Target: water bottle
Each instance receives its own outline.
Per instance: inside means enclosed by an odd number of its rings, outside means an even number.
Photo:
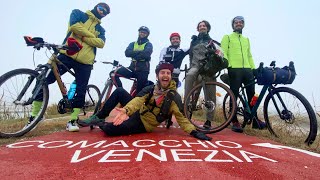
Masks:
[[[252,98],[250,104],[250,106],[254,106],[256,103],[258,99],[259,95],[257,94],[255,94]]]
[[[76,90],[76,81],[73,81],[71,84],[67,95],[69,100],[70,100],[74,97]]]

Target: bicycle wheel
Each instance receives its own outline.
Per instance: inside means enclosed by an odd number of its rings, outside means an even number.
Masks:
[[[230,112],[230,116],[226,118],[223,115],[222,109],[223,107],[223,100],[226,95],[230,96],[230,100],[234,105],[236,103],[235,98],[231,90],[225,85],[221,83],[217,82],[206,82],[204,86],[209,86],[213,90],[209,90],[208,94],[215,98],[215,102],[212,100],[205,101],[203,91],[201,91],[202,85],[200,84],[194,87],[190,92],[185,98],[184,105],[184,112],[186,116],[193,125],[196,126],[197,130],[201,131],[205,133],[213,133],[221,131],[229,125],[232,119],[236,112],[236,108],[231,106]],[[212,94],[215,86],[216,91],[215,94]],[[210,117],[214,117],[212,121],[210,121]]]
[[[237,104],[236,115],[237,119],[241,125],[242,129],[243,127],[244,129],[247,124],[251,124],[250,116],[249,112],[246,111],[244,98],[243,100],[242,96],[239,96],[237,99]],[[223,114],[225,119],[228,119],[231,113],[230,112],[230,106],[231,106],[230,102],[230,98],[229,94],[227,94],[224,96],[223,103]]]
[[[99,99],[99,98],[101,95],[99,88],[97,86],[90,84],[87,86],[85,98],[84,110],[87,111],[92,111],[94,110],[97,103]]]
[[[108,80],[102,92],[99,97],[99,99],[96,104],[95,108],[94,113],[95,114],[101,109],[103,104],[104,104],[104,101],[108,99],[111,93],[113,85],[111,80]]]
[[[6,73],[0,77],[0,137],[18,137],[23,135],[33,129],[42,118],[47,107],[48,103],[49,93],[48,86],[45,84],[40,87],[41,85],[38,84],[36,79],[39,74],[36,71],[28,69],[17,69]],[[32,109],[33,94],[36,88],[42,88],[43,92],[43,101],[41,106],[39,112],[32,112],[35,116],[32,122],[28,124],[31,115]]]
[[[312,144],[316,137],[317,133],[317,121],[315,113],[312,107],[305,97],[301,94],[295,90],[287,87],[280,87],[272,90],[268,95],[265,100],[264,105],[264,115],[267,126],[269,131],[274,135],[279,138],[297,142],[304,142],[308,144],[308,145]]]

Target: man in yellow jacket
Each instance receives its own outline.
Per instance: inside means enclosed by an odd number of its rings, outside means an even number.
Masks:
[[[102,109],[96,114],[85,120],[79,120],[78,124],[82,126],[99,125],[100,127],[107,135],[112,136],[126,135],[140,133],[150,132],[161,123],[167,119],[161,116],[165,113],[161,110],[163,104],[166,100],[166,96],[173,91],[176,91],[176,84],[174,80],[172,80],[173,65],[168,63],[162,63],[157,66],[156,71],[157,82],[156,85],[147,86],[140,91],[136,97],[132,98],[129,93],[122,88],[117,88],[109,98]],[[185,117],[181,110],[182,102],[180,95],[176,92],[174,98],[168,106],[169,106],[168,116],[174,115],[178,123],[183,130],[196,138],[203,140],[211,140],[212,138],[207,136],[203,133],[196,130],[195,126]],[[113,122],[104,122],[104,120],[119,102],[124,108],[116,108],[119,112],[117,116],[113,120]]]
[[[246,85],[247,84],[251,83],[254,78],[254,74],[255,66],[251,53],[250,42],[248,38],[242,35],[242,31],[244,27],[245,23],[243,16],[237,16],[233,18],[231,23],[234,32],[232,34],[224,36],[221,42],[221,46],[223,50],[225,59],[228,59],[229,66],[228,68],[228,72],[230,84],[230,88],[233,92],[236,98],[239,96],[239,89],[242,83]],[[232,121],[232,130],[236,132],[243,132],[243,130],[237,119],[236,115]],[[255,93],[255,88],[254,83],[246,88],[247,97],[250,102]],[[259,120],[253,122],[253,128],[259,128],[261,129],[265,127],[265,123]]]
[[[68,31],[63,43],[66,44],[67,39],[70,37],[75,38],[83,47],[79,52],[73,55],[68,55],[65,51],[61,51],[58,57],[59,60],[66,65],[69,69],[73,69],[75,73],[76,91],[74,96],[71,101],[73,109],[71,116],[71,120],[67,123],[66,130],[71,131],[78,131],[79,129],[75,122],[78,118],[78,114],[80,113],[80,109],[84,106],[86,89],[90,76],[93,64],[96,54],[97,48],[103,48],[105,43],[105,31],[101,25],[101,19],[110,13],[110,7],[105,3],[99,3],[90,11],[83,12],[77,9],[73,10],[70,16]],[[34,118],[33,113],[34,115],[38,114],[42,104],[42,91],[40,91],[33,103],[33,107],[31,116],[29,120],[31,122]],[[51,71],[47,79],[47,84],[52,84],[56,79]],[[60,66],[58,68],[61,75],[67,71]]]

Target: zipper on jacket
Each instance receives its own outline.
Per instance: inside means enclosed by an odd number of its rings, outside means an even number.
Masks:
[[[88,29],[88,30],[90,33],[90,29],[93,23],[94,23],[93,19],[92,22]],[[75,60],[77,60],[78,56],[79,56],[80,52],[76,54],[78,55],[76,56]],[[81,46],[84,42],[82,40]],[[88,17],[88,20],[90,20],[90,17]]]
[[[240,38],[241,35],[239,33],[239,38],[238,38],[240,43],[241,51],[243,62],[243,69],[244,67],[244,59],[242,46]]]

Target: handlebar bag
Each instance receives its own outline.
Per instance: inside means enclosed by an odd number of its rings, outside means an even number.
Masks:
[[[261,72],[258,73],[256,79],[257,77],[257,84],[262,85],[281,84],[292,84],[295,78],[296,74],[296,72],[288,67],[289,66],[286,66],[282,68],[272,68],[268,67],[262,68]]]

